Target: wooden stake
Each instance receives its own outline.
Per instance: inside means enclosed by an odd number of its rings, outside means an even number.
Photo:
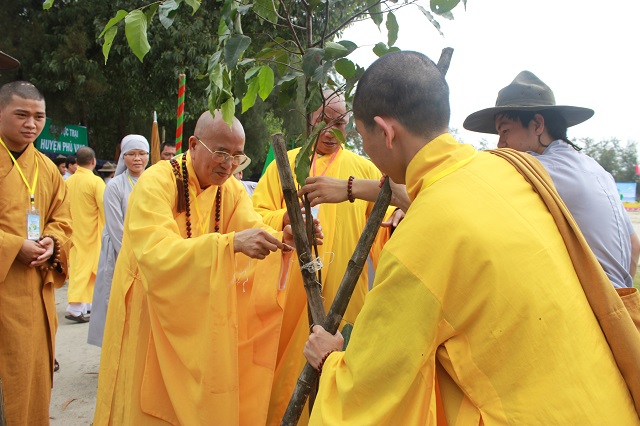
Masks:
[[[374,207],[347,267],[345,275],[340,285],[323,326],[331,335],[336,333],[354,289],[366,261],[368,255],[385,213],[390,203],[392,193],[388,177],[387,177],[374,205]],[[281,422],[281,426],[293,426],[297,425],[306,401],[318,378],[318,371],[307,363],[301,373],[285,413]],[[444,76],[448,70],[453,52],[453,48],[444,48],[437,65]]]
[[[304,284],[307,295],[311,317],[314,324],[324,324],[325,318],[324,306],[322,301],[321,286],[317,279],[316,273],[312,270],[310,266],[313,259],[308,236],[305,230],[305,223],[302,217],[297,191],[288,159],[285,141],[282,133],[272,134],[271,141],[274,152],[275,159],[279,173],[284,197],[291,224]]]

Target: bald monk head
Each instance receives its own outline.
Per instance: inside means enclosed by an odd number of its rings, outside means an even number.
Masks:
[[[205,188],[211,185],[222,185],[234,172],[237,167],[245,162],[247,158],[244,154],[245,134],[241,123],[234,117],[231,128],[223,119],[220,111],[216,111],[214,116],[207,110],[199,118],[195,128],[194,135],[189,138],[189,149],[192,160],[193,167],[196,173],[201,188]]]

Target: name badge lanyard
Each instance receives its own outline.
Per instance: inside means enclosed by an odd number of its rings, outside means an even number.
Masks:
[[[36,165],[34,178],[32,183],[30,186],[22,170],[17,161],[2,139],[0,139],[0,142],[9,155],[14,165],[18,171],[24,183],[28,190],[30,198],[30,208],[27,209],[27,239],[31,240],[38,241],[41,233],[40,228],[40,216],[39,211],[35,207],[35,192],[39,174],[39,164],[36,156],[35,163]]]
[[[128,172],[125,171],[125,173],[126,175],[131,188],[132,189],[134,188],[135,184],[131,178]]]

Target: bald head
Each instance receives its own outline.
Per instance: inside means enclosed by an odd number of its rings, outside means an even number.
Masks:
[[[205,112],[199,117],[194,131],[194,135],[202,140],[223,137],[236,137],[241,136],[243,140],[245,136],[243,127],[237,118],[233,117],[233,121],[231,127],[225,122],[220,111],[216,109],[214,117],[209,110]]]
[[[205,188],[213,185],[222,185],[233,173],[237,166],[233,164],[232,156],[244,155],[245,132],[241,124],[234,116],[231,127],[224,121],[221,112],[217,110],[213,116],[208,110],[199,117],[193,136],[189,138],[189,154],[192,160],[192,164],[201,187]]]
[[[96,158],[95,153],[93,149],[89,147],[81,147],[76,153],[77,164],[82,167],[89,168],[94,162]]]
[[[448,131],[450,113],[448,84],[434,62],[420,52],[402,51],[383,55],[370,66],[359,80],[354,100],[353,109],[355,117],[369,129],[373,128],[375,116],[395,119],[415,135],[431,138]]]
[[[345,138],[346,136],[346,128],[349,118],[346,108],[346,104],[343,95],[329,90],[324,90],[323,95],[325,100],[323,106],[316,110],[312,116],[312,124],[315,126],[324,121],[326,126],[318,137],[316,148],[316,152],[321,155],[327,155],[336,152],[341,146],[339,141],[331,131],[333,129],[340,131]]]

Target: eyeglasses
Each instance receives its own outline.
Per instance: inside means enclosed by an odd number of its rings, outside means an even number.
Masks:
[[[147,152],[140,153],[138,152],[128,152],[123,155],[126,157],[134,158],[138,157],[142,158],[147,156],[150,154]]]
[[[248,160],[248,156],[243,154],[231,155],[223,151],[213,151],[208,147],[197,137],[196,138],[212,155],[212,159],[217,162],[223,163],[231,159],[233,165],[238,166],[244,164]]]

